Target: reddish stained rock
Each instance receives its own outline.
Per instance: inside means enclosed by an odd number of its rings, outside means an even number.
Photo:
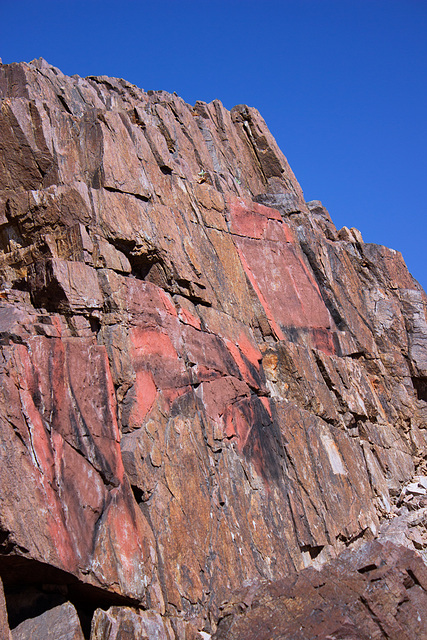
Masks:
[[[249,354],[252,359],[252,361],[247,357],[245,351],[239,346],[228,340],[225,341],[226,345],[238,367],[239,367],[239,371],[243,379],[253,388],[259,389],[263,386],[263,382],[260,376],[261,372],[259,364],[261,359],[261,353],[255,350],[250,349],[250,344],[245,342],[243,337],[243,342],[245,347],[249,346]]]
[[[280,579],[302,570],[300,585],[306,584],[304,566],[325,566],[327,590],[340,624],[328,632],[351,637],[360,622],[347,620],[343,600],[335,600],[333,566],[342,550],[349,548],[345,567],[356,566],[358,545],[374,537],[398,535],[410,548],[425,552],[422,505],[403,488],[427,473],[427,330],[424,292],[408,273],[399,253],[364,242],[356,229],[338,233],[321,202],[305,203],[300,186],[256,109],[239,105],[229,112],[217,101],[192,107],[166,92],[145,92],[122,80],[102,77],[70,78],[42,60],[0,67],[0,379],[0,578],[16,557],[67,571],[81,588],[98,587],[88,617],[100,603],[100,593],[112,598],[102,604],[145,606],[146,613],[121,609],[100,614],[96,640],[135,630],[190,640],[216,631],[221,601],[246,583]],[[399,624],[420,631],[411,614],[423,597],[417,582],[399,608]],[[329,617],[312,609],[308,637],[324,637]],[[379,612],[395,634],[395,606],[378,592]],[[359,604],[366,585],[363,577],[353,582]],[[296,611],[303,590],[286,602],[286,611]],[[270,629],[264,608],[260,628]],[[400,526],[384,529],[397,518]]]
[[[280,214],[275,210],[253,203],[250,208],[241,201],[230,205],[231,231],[237,234],[234,240],[243,260],[246,273],[269,308],[269,314],[281,328],[297,328],[301,327],[312,328],[331,328],[331,319],[321,297],[318,286],[313,276],[308,270],[300,255],[295,250],[295,242],[286,224],[282,222]],[[280,221],[276,226],[275,237],[265,237],[265,231],[268,223],[271,219]],[[249,229],[242,228],[242,221],[249,225]],[[262,239],[262,251],[258,244]],[[252,228],[257,230],[251,232]]]
[[[37,337],[31,338],[27,347],[20,343],[9,348],[8,362],[2,375],[3,395],[7,421],[3,425],[2,465],[12,477],[25,479],[27,491],[21,496],[19,483],[13,492],[4,484],[1,497],[3,530],[10,536],[11,543],[34,559],[48,561],[57,567],[78,575],[83,579],[142,599],[146,586],[151,582],[155,550],[147,532],[143,534],[144,520],[132,503],[130,488],[125,478],[120,449],[114,394],[104,348],[90,339],[83,340]],[[132,553],[124,544],[123,536],[116,536],[121,531],[127,531],[126,538],[144,539],[144,550],[138,541],[134,543]],[[109,567],[105,557],[112,554],[123,561]],[[141,582],[140,567],[146,566],[148,578]],[[31,512],[33,526],[29,530],[26,524],[27,514]],[[7,435],[8,423],[14,425],[14,431]],[[120,527],[114,524],[120,512]],[[106,534],[109,540],[107,548],[103,539]],[[113,525],[109,525],[113,513]]]
[[[156,398],[158,392],[151,373],[142,369],[136,371],[134,387],[131,397],[132,405],[129,416],[126,418],[126,424],[130,430],[139,426],[151,409]],[[122,414],[122,421],[125,420],[124,416]]]
[[[277,210],[268,208],[264,206],[253,202],[248,206],[242,199],[230,201],[230,231],[234,234],[255,239],[274,239],[266,237],[266,232],[270,225],[270,221],[277,221],[282,224],[275,225],[282,240],[286,242],[292,242],[292,236],[287,225],[282,223],[282,219],[280,214]]]
[[[189,311],[186,309],[180,308],[178,314],[179,318],[182,322],[191,326],[199,330],[201,330],[201,322],[199,318],[195,316]]]
[[[251,392],[248,386],[244,382],[229,376],[217,378],[213,380],[208,380],[202,383],[197,393],[202,400],[207,415],[213,420],[220,423],[227,437],[231,437],[227,430],[224,422],[227,408],[238,399],[245,396],[249,397]]]
[[[174,360],[179,358],[172,344],[171,340],[168,335],[155,329],[150,329],[134,328],[131,334],[131,338],[133,345],[135,358],[143,358],[150,355]]]

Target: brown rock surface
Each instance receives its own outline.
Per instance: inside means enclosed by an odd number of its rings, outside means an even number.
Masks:
[[[216,640],[276,640],[288,638],[295,640],[367,640],[377,638],[389,638],[393,640],[424,640],[427,636],[427,569],[421,559],[413,551],[404,551],[390,543],[383,545],[374,541],[363,546],[357,551],[345,552],[318,571],[309,568],[278,581],[249,587],[221,606],[223,612],[217,633],[212,637]]]
[[[15,628],[12,633],[12,640],[51,640],[84,640],[77,612],[71,603],[68,602],[64,604],[47,611],[41,615],[35,618],[30,618],[24,621]]]
[[[119,638],[122,623],[132,633],[157,633],[159,638],[198,638],[215,632],[222,602],[247,584],[288,579],[308,567],[323,567],[327,586],[340,562],[354,582],[354,603],[366,596],[357,567],[359,546],[375,538],[393,541],[425,558],[427,490],[427,352],[426,295],[409,274],[399,252],[365,243],[356,228],[337,231],[320,201],[306,202],[291,169],[256,109],[240,105],[227,112],[219,101],[191,106],[168,92],[145,92],[121,79],[68,77],[41,59],[33,62],[0,66],[0,475],[0,571],[14,627],[28,617],[29,608],[15,594],[20,583],[26,593],[43,594],[43,611],[64,603],[45,596],[62,588],[86,621],[96,608],[95,640]],[[403,547],[376,547],[398,567],[409,556]],[[348,606],[343,601],[330,600],[335,612]],[[384,615],[401,620],[390,603]],[[310,638],[323,637],[313,625]]]
[[[163,620],[160,614],[150,611],[139,611],[126,607],[112,607],[106,611],[99,609],[96,610],[93,617],[90,640],[137,640],[147,638],[158,640],[172,640],[174,636],[170,624]]]
[[[0,638],[3,640],[11,640],[12,637],[11,634],[8,621],[8,617],[5,598],[4,593],[3,585],[0,580]]]

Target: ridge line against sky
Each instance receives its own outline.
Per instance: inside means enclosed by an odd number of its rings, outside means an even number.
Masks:
[[[427,2],[423,0],[263,0],[212,0],[204,3],[193,0],[136,1],[88,0],[47,0],[15,2],[0,0],[0,16],[3,26],[0,49],[3,64],[42,57],[68,75],[104,75],[121,77],[145,89],[162,89],[177,93],[188,102],[221,100],[228,109],[242,102],[258,108],[303,187],[306,199],[321,199],[336,225],[360,228],[365,241],[380,243],[401,251],[412,274],[427,288],[427,271],[424,259],[427,225],[425,187],[427,171],[427,81]]]

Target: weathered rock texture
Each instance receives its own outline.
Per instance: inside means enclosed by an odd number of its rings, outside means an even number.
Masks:
[[[426,296],[396,251],[363,242],[359,231],[345,228],[338,232],[319,201],[306,203],[297,180],[256,109],[239,105],[229,112],[217,101],[190,106],[174,94],[143,91],[125,81],[106,77],[67,77],[44,61],[0,66],[0,334],[1,338],[0,499],[0,565],[11,627],[19,629],[57,619],[58,613],[76,607],[85,636],[97,640],[124,638],[206,638],[218,630],[217,638],[326,638],[339,631],[339,638],[421,638],[417,609],[424,618],[427,584],[421,558],[427,545],[427,349]],[[244,587],[262,595],[241,614],[230,614]],[[261,629],[271,615],[278,624],[248,635],[248,629]],[[339,620],[338,631],[322,624],[324,619]],[[287,630],[297,619],[303,632]],[[362,554],[376,557],[361,567]]]
[[[34,619],[26,619],[13,630],[12,635],[13,640],[80,640],[84,640],[76,609],[68,602],[62,605],[52,608]]]
[[[346,551],[319,571],[309,568],[276,582],[259,585],[252,585],[234,596],[223,608],[218,630],[215,636],[216,640],[268,640],[272,638],[290,638],[294,640],[331,639],[340,640],[367,640],[375,638],[399,638],[403,640],[427,639],[427,569],[422,560],[411,553],[388,543],[384,546],[377,542],[371,542],[357,551]]]

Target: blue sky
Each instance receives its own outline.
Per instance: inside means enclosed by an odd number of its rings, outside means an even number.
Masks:
[[[427,225],[427,196],[425,192],[427,169],[427,0],[158,0],[102,0],[0,0],[0,55],[5,63],[43,57],[67,74],[120,76],[145,89],[163,89],[176,92],[188,101],[220,99],[228,109],[242,102],[258,108],[288,159],[308,199],[321,199],[338,228],[344,225],[360,228],[365,241],[380,243],[401,251],[412,274],[427,288],[427,269],[424,261]]]

